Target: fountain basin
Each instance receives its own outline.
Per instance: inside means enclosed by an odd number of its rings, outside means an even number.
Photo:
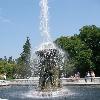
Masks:
[[[100,85],[77,85],[75,86],[71,84],[71,86],[64,86],[63,89],[57,91],[51,92],[51,95],[50,92],[42,92],[37,90],[36,86],[30,85],[18,85],[20,86],[14,85],[2,87],[0,87],[0,98],[4,99],[13,100],[100,100]]]

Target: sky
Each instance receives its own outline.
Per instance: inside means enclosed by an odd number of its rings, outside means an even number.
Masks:
[[[30,39],[31,46],[33,51],[35,50],[33,49],[40,45],[43,40],[43,38],[40,33],[39,27],[40,21],[40,9],[39,4],[40,0],[0,0],[0,58],[2,58],[5,56],[9,57],[11,56],[16,59],[17,58],[18,58],[23,50],[23,46],[26,40],[27,35]],[[61,36],[71,36],[75,34],[79,34],[79,29],[86,25],[95,25],[98,27],[100,27],[100,0],[48,0],[49,4],[49,20],[50,34],[52,38],[53,41]]]

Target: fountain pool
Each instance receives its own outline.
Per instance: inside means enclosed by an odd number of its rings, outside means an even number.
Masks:
[[[35,93],[35,86],[31,85],[26,85],[22,86],[22,85],[19,86],[15,85],[11,85],[13,86],[1,87],[0,88],[0,98],[3,98],[1,99],[0,100],[4,99],[11,100],[100,100],[100,85],[95,85],[87,86],[89,85],[77,86],[64,86],[63,89],[67,91],[65,93],[63,90],[63,95],[60,95],[56,97],[55,95],[54,97],[50,96],[44,97],[38,96],[38,97],[34,95]],[[38,94],[39,96],[39,91],[38,90]]]
[[[61,88],[60,79],[60,74],[59,76],[60,70],[60,60],[64,60],[62,59],[63,58],[59,59],[59,52],[60,53],[58,48],[56,48],[51,39],[49,30],[48,21],[48,0],[40,0],[41,13],[41,17],[39,18],[41,19],[40,23],[40,27],[42,35],[44,39],[44,43],[36,50],[36,54],[37,54],[40,60],[39,61],[39,65],[40,69],[39,74],[40,72],[39,85],[40,86],[36,86],[32,84],[26,84],[20,85],[20,84],[5,86],[0,87],[0,100],[42,100],[40,99],[45,100],[100,100],[100,85],[84,85],[78,86],[80,85],[74,86],[74,84],[73,84],[66,86],[62,86]]]

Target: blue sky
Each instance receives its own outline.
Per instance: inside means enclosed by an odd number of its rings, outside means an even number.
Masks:
[[[24,42],[25,43],[27,35],[28,37],[29,35],[31,42],[32,50],[36,47],[42,42],[42,38],[39,29],[39,18],[40,12],[39,1],[41,0],[0,0],[0,58],[5,56],[10,57],[8,56],[13,56],[13,58],[16,58],[20,56],[20,54],[22,51]],[[87,25],[91,25],[93,24],[99,27],[100,27],[100,0],[48,0],[49,2],[49,23],[51,36],[54,41],[57,37],[63,36],[67,36],[80,33],[79,32],[79,30],[82,26]]]

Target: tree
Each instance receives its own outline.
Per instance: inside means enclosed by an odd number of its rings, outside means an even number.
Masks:
[[[92,55],[91,60],[93,63],[93,65],[92,66],[94,70],[95,68],[96,74],[97,75],[99,76],[100,75],[99,71],[100,73],[100,28],[95,26],[96,25],[92,25],[90,26],[85,26],[80,29],[80,33],[79,36],[82,41],[84,41],[84,42],[87,46],[88,48],[92,50]]]
[[[19,55],[21,55],[17,60],[17,64],[16,73],[18,78],[29,78],[31,75],[31,69],[30,65],[31,51],[31,46],[29,37],[27,37],[27,39],[24,45],[23,46],[23,52]]]
[[[67,74],[75,73],[76,71],[80,71],[82,77],[83,75],[84,77],[86,70],[90,69],[91,63],[91,59],[90,59],[92,54],[91,49],[90,50],[82,40],[81,42],[81,39],[77,36],[79,35],[73,35],[75,36],[67,37],[61,37],[59,38],[55,41],[58,46],[63,49],[66,53],[68,52],[67,58],[68,56],[68,61],[65,61],[65,65],[64,70],[66,70]]]
[[[6,77],[9,78],[13,78],[14,74],[14,69],[16,65],[15,61],[14,60],[10,61],[12,60],[9,60],[13,58],[11,57],[10,56],[8,60],[6,56],[4,56],[4,60],[2,57],[0,60],[0,75],[2,76],[6,74]],[[3,79],[2,77],[1,79]]]

